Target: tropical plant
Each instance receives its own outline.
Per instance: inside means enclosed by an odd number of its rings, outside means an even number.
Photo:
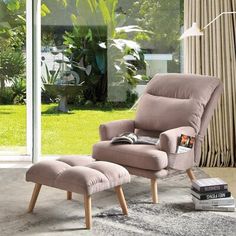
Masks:
[[[25,45],[26,33],[26,26],[25,15],[26,1],[24,0],[9,0],[5,1],[1,1],[0,4],[0,48],[4,48],[9,47],[7,48],[21,49]]]
[[[110,46],[115,48],[111,50],[110,51],[110,58],[114,62],[114,66],[116,70],[116,74],[118,77],[118,79],[121,78],[129,84],[134,86],[141,80],[147,79],[146,78],[146,76],[137,74],[138,67],[144,67],[145,63],[144,56],[142,52],[139,44],[131,40],[123,39],[112,39],[111,42]],[[132,59],[132,61],[136,61],[134,63],[130,63],[128,59]]]
[[[15,78],[22,76],[25,72],[25,60],[24,56],[22,52],[18,52],[11,48],[8,48],[0,52],[0,74],[1,86],[1,90],[4,90],[5,86],[5,81],[14,79]]]
[[[13,92],[14,97],[13,98],[14,104],[21,104],[25,103],[26,95],[26,79],[22,77],[17,77],[19,78],[15,78],[12,80],[12,84],[11,88]]]
[[[23,79],[25,72],[25,58],[22,50],[25,45],[26,28],[25,15],[25,1],[13,0],[9,0],[5,1],[1,1],[0,4],[0,72],[1,94],[1,103],[23,103],[25,98],[25,79]],[[10,82],[11,87],[6,88],[6,81]],[[8,99],[3,97],[8,94]]]
[[[89,0],[85,1],[76,1],[76,12],[71,15],[71,19],[74,25],[72,32],[67,32],[64,36],[64,43],[67,47],[67,54],[72,60],[81,63],[83,66],[92,65],[92,72],[89,76],[73,67],[79,72],[80,76],[84,82],[84,94],[86,98],[95,102],[100,102],[106,100],[107,90],[107,48],[109,51],[109,60],[113,61],[109,63],[115,69],[115,76],[120,83],[125,81],[132,85],[136,85],[138,80],[143,79],[143,76],[137,74],[137,66],[134,65],[128,62],[125,56],[129,55],[136,60],[136,65],[144,64],[144,58],[139,45],[134,41],[127,39],[129,34],[146,34],[150,33],[135,25],[129,26],[122,26],[122,24],[117,22],[122,22],[124,17],[120,14],[116,14],[117,0],[99,0]],[[88,26],[91,21],[97,22],[98,25]],[[87,27],[77,26],[80,24],[88,25]],[[101,25],[105,25],[105,27],[101,27]]]
[[[49,70],[49,69],[46,63],[44,64],[45,66],[46,72],[46,76],[42,75],[41,78],[43,84],[55,84],[55,83],[59,78],[61,67],[60,67],[56,70]],[[42,88],[44,89],[43,85]]]
[[[107,33],[106,28],[102,26],[90,27],[74,26],[73,31],[71,32],[66,32],[64,36],[64,43],[67,47],[66,54],[70,59],[72,69],[78,73],[80,77],[80,81],[83,82],[83,92],[85,99],[90,100],[94,102],[100,102],[106,100],[107,88],[107,73],[106,69],[107,67],[106,48],[99,47],[99,42],[105,41]],[[87,68],[84,70],[80,69],[82,68]]]
[[[56,70],[49,70],[49,69],[46,63],[43,63],[43,61],[40,63],[45,66],[46,74],[47,75],[43,75],[42,73],[41,80],[42,84],[41,85],[41,99],[43,103],[46,103],[55,102],[56,98],[55,94],[50,92],[51,91],[46,90],[44,84],[55,84],[57,80],[58,81],[60,77],[61,67],[60,67]]]

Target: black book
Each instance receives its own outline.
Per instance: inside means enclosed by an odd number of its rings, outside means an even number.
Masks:
[[[192,186],[198,191],[203,192],[209,192],[223,190],[227,190],[228,188],[228,187],[227,183],[222,180],[223,179],[217,178],[204,178],[206,179],[201,179],[195,180],[192,182]]]
[[[224,190],[209,192],[202,192],[195,190],[197,189],[192,188],[191,190],[191,194],[195,197],[200,200],[207,200],[211,199],[224,198],[231,197],[231,192],[227,191],[229,190]]]
[[[143,144],[156,145],[159,140],[160,139],[146,136],[139,136],[133,133],[124,133],[116,137],[112,138],[111,143],[114,144]]]

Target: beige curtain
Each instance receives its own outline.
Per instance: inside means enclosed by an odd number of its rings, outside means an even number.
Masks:
[[[201,166],[236,166],[236,14],[230,15],[223,15],[205,30],[203,37],[193,37],[185,39],[184,44],[184,66],[185,73],[192,73],[216,76],[221,79],[224,85],[224,92],[217,109],[207,131],[202,147]],[[219,14],[226,11],[236,11],[236,0],[184,0],[184,25],[185,29],[189,28],[193,22],[197,22],[202,28]]]

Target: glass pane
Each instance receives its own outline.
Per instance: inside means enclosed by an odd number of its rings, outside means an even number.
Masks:
[[[26,34],[25,12],[26,8],[25,1],[8,1],[0,0],[0,138],[0,155],[13,155],[26,154],[26,58],[25,50]]]
[[[46,155],[50,154],[90,154],[92,145],[99,140],[98,128],[101,123],[121,119],[134,119],[135,111],[130,109],[135,103],[150,79],[157,73],[181,72],[181,54],[179,38],[180,34],[182,14],[182,1],[178,0],[147,0],[133,1],[119,0],[99,1],[95,0],[73,1],[49,1],[43,1],[42,12],[42,153]]]

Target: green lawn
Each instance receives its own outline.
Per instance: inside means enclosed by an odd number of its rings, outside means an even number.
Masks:
[[[16,105],[0,105],[0,147],[5,146],[25,146],[26,144],[26,106]]]
[[[120,119],[129,119],[134,117],[134,113],[126,109],[112,110],[105,111],[99,110],[74,110],[68,114],[56,113],[52,111],[57,105],[54,104],[50,105],[42,105],[42,154],[87,154],[91,153],[91,148],[93,144],[99,140],[98,130],[99,124],[110,121]],[[26,110],[25,106],[13,105],[6,106],[0,105],[0,148],[3,146],[25,146],[26,142]]]

